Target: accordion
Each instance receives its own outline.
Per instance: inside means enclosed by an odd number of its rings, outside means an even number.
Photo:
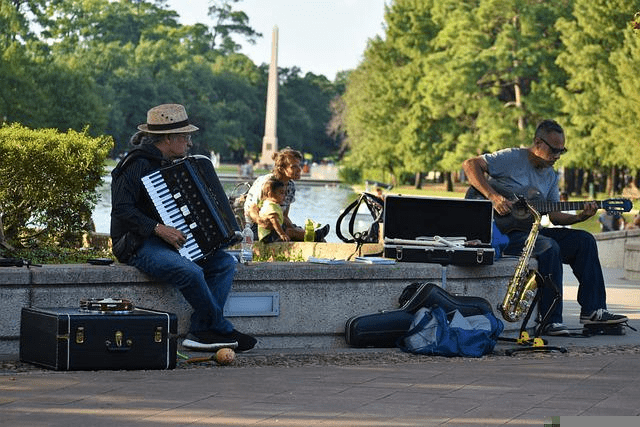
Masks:
[[[142,182],[164,225],[176,228],[186,236],[186,242],[179,252],[182,256],[192,261],[200,260],[221,248],[240,241],[241,233],[227,197],[210,160],[206,156],[196,155],[181,159],[168,166],[143,177]]]

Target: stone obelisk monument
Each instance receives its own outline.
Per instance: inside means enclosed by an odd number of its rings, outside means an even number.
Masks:
[[[272,51],[268,77],[268,82],[265,125],[265,131],[263,139],[262,151],[260,163],[269,166],[273,165],[272,155],[278,151],[277,128],[278,77],[277,61],[278,39],[278,29],[275,25],[272,34]]]

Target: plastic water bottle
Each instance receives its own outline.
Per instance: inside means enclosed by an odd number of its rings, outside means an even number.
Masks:
[[[241,262],[245,263],[249,262],[253,260],[253,232],[249,224],[247,223],[242,233],[243,237],[241,248]]]
[[[313,242],[315,239],[315,228],[312,220],[311,219],[307,219],[305,223],[305,228],[304,241],[307,242]]]

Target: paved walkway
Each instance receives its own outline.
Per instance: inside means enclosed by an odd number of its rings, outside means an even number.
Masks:
[[[55,372],[40,370],[0,374],[0,425],[15,426],[191,426],[493,426],[497,425],[542,426],[557,416],[640,416],[640,333],[629,330],[626,335],[583,338],[551,338],[550,344],[569,346],[568,353],[529,353],[512,356],[491,356],[475,359],[410,356],[393,349],[387,351],[346,349],[329,352],[352,358],[352,363],[324,363],[326,358],[316,358],[318,352],[255,350],[239,357],[239,365],[227,367],[212,365],[167,371],[97,372]],[[628,314],[634,327],[640,329],[640,282],[624,281],[621,270],[606,270],[610,310]],[[575,302],[575,280],[567,276],[565,290],[565,320],[571,326],[578,327],[577,306]],[[270,359],[303,361],[285,366],[256,363]],[[630,425],[628,419],[617,418],[607,423],[612,427]],[[383,353],[379,361],[372,357]]]

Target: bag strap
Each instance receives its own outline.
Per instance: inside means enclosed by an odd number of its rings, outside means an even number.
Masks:
[[[151,161],[158,161],[161,165],[164,163],[170,164],[170,162],[162,157],[149,152],[142,148],[135,148],[127,153],[127,154],[117,165],[113,170],[112,174],[114,178],[118,178],[131,163],[136,159],[141,157],[147,159]]]
[[[0,258],[0,267],[20,267],[24,266],[28,267],[33,266],[37,267],[41,267],[41,265],[37,264],[33,264],[30,260],[18,258]]]
[[[369,193],[363,192],[357,199],[344,209],[338,218],[336,224],[336,234],[344,243],[363,243],[366,238],[368,237],[366,233],[358,232],[354,232],[354,227],[357,214],[359,207],[364,202],[368,208],[374,223],[380,222],[382,218],[384,203],[382,199]],[[348,230],[353,238],[348,238],[343,235],[341,231],[341,226],[343,219],[351,212]]]

